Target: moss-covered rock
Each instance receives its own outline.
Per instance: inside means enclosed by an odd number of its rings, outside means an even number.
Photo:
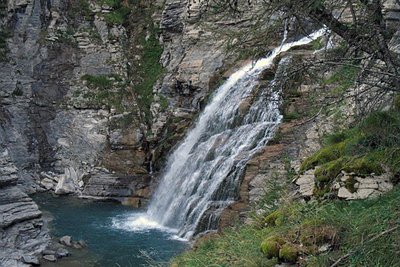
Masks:
[[[355,158],[351,160],[346,164],[344,165],[343,170],[349,173],[353,172],[357,174],[362,176],[371,174],[372,173],[378,174],[378,175],[383,173],[384,171],[381,165],[381,163],[383,160],[381,156],[374,154],[367,154],[366,156],[359,158]]]
[[[345,141],[339,143],[331,145],[320,150],[312,156],[307,159],[301,164],[300,171],[303,172],[316,166],[327,163],[340,158],[342,156],[346,143]]]
[[[295,263],[296,262],[300,251],[299,250],[295,245],[288,243],[287,243],[283,245],[282,246],[279,251],[279,259],[280,259],[285,262]]]
[[[280,256],[279,255],[279,251],[284,242],[281,238],[276,236],[271,236],[273,237],[269,237],[266,239],[261,243],[260,248],[261,252],[269,259]]]
[[[272,226],[279,225],[277,226],[281,225],[284,218],[284,217],[281,211],[279,210],[277,210],[273,212],[266,216],[264,221],[267,226]]]
[[[322,165],[316,169],[315,173],[314,173],[316,178],[318,182],[323,183],[327,183],[335,179],[340,173],[342,169],[344,164],[347,160],[346,158],[339,158],[339,159],[331,161]]]

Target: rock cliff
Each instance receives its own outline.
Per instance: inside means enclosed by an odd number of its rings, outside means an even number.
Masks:
[[[1,246],[6,248],[0,258],[6,264],[13,266],[23,261],[22,255],[34,254],[42,249],[48,239],[38,208],[26,194],[44,190],[51,190],[59,194],[73,193],[84,197],[113,198],[130,205],[139,206],[145,204],[157,182],[157,174],[162,169],[166,156],[187,131],[196,115],[204,106],[208,97],[238,59],[244,58],[237,53],[226,53],[225,44],[230,37],[218,31],[219,25],[232,32],[251,26],[248,18],[253,10],[249,10],[239,18],[219,16],[206,17],[201,11],[201,1],[177,0],[135,1],[134,5],[119,1],[70,0],[8,0],[0,4],[0,137],[1,167],[0,171]],[[287,154],[294,158],[293,166],[298,166],[300,159],[319,148],[319,138],[325,131],[320,118],[318,124],[296,126],[286,122],[280,127],[285,137],[283,142],[271,146],[249,163],[242,190],[242,202],[231,210],[245,210],[247,201],[255,199],[264,180],[270,179],[274,168],[280,173],[286,173],[284,156],[276,162],[270,158],[277,154]],[[387,24],[395,29],[399,19],[399,8],[394,1],[388,1],[386,7]],[[298,89],[305,93],[313,84]]]

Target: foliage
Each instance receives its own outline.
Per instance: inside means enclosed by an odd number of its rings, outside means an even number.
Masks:
[[[131,10],[130,8],[125,6],[122,6],[114,10],[109,13],[104,15],[105,20],[110,24],[123,24],[126,20],[128,16],[131,12]]]
[[[352,256],[344,259],[340,266],[400,266],[400,257],[398,257],[398,248],[400,244],[400,228],[391,234],[379,236],[383,232],[395,226],[400,226],[400,208],[398,204],[400,199],[400,188],[396,187],[393,191],[377,199],[350,202],[336,201],[322,203],[312,202],[300,204],[296,203],[285,203],[278,211],[286,217],[280,225],[267,225],[261,228],[257,225],[243,225],[237,228],[227,229],[219,236],[200,243],[196,249],[177,257],[174,261],[173,266],[272,266],[278,261],[296,261],[301,266],[329,266],[340,257],[352,251]],[[328,245],[328,252],[318,252],[321,245]],[[275,255],[278,248],[280,252],[274,259],[267,259]],[[365,242],[375,236],[379,237],[372,242]],[[303,260],[308,255],[307,262]]]
[[[318,181],[325,183],[331,181],[343,170],[347,172],[353,172],[361,176],[373,173],[380,174],[384,172],[384,168],[388,169],[396,176],[399,172],[398,164],[400,161],[400,112],[395,109],[394,110],[373,113],[353,128],[342,132],[330,135],[325,138],[324,147],[303,162],[300,168],[301,172],[319,166],[316,170],[315,174]]]

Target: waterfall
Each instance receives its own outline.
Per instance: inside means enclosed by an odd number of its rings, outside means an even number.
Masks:
[[[170,156],[160,183],[149,205],[145,218],[146,223],[152,222],[164,227],[176,229],[177,235],[185,239],[189,239],[198,233],[217,228],[221,211],[238,198],[242,174],[248,160],[270,140],[282,118],[279,112],[280,96],[280,91],[273,87],[273,81],[265,88],[260,87],[258,77],[262,71],[272,66],[274,60],[279,54],[288,50],[293,47],[306,44],[323,35],[323,29],[297,41],[283,44],[271,52],[269,56],[258,61],[254,64],[248,64],[236,72],[221,86],[217,89],[209,103],[199,117],[194,127],[188,133],[183,141]],[[137,225],[138,220],[144,220],[143,216],[130,224]]]

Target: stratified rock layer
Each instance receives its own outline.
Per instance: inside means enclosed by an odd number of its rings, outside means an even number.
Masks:
[[[17,182],[18,178],[17,169],[10,160],[7,150],[0,150],[0,237],[0,266],[5,267],[26,266],[23,262],[30,263],[35,260],[34,255],[40,253],[45,247],[49,239],[48,235],[41,218],[42,214],[32,199],[17,186]]]

